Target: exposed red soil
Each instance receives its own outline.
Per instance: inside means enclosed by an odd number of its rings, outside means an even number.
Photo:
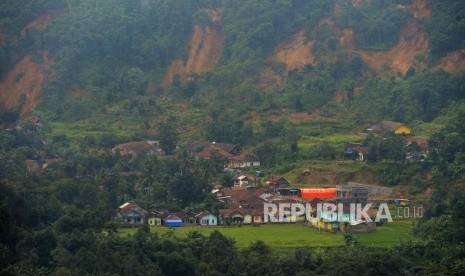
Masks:
[[[182,75],[180,76],[188,75],[192,73],[204,73],[212,71],[221,58],[222,48],[224,41],[224,37],[216,26],[211,26],[203,27],[196,25],[190,38],[187,50],[188,56],[186,63],[179,59],[174,60],[170,65],[162,82],[162,85],[165,90],[171,85],[175,75]],[[217,23],[221,21],[221,11],[217,10],[207,10],[207,14],[211,17],[213,22]]]
[[[259,88],[264,90],[269,88],[273,86],[280,87],[282,87],[284,84],[283,76],[275,72],[270,68],[265,68],[260,74],[260,75],[255,81],[256,84]]]
[[[46,13],[35,19],[29,23],[21,30],[21,34],[25,36],[26,31],[31,28],[35,28],[44,26],[50,23],[50,22],[59,18],[66,13],[67,13],[67,10],[60,10],[60,11],[52,13]]]
[[[401,10],[402,9],[409,11],[412,14],[414,18],[425,18],[430,16],[431,12],[427,6],[426,0],[417,0],[412,3],[413,4],[407,5],[400,5],[398,6]]]
[[[400,35],[400,39],[397,45],[392,48],[388,51],[372,51],[356,50],[362,56],[363,60],[369,64],[373,69],[379,73],[382,73],[384,67],[387,65],[395,72],[405,74],[411,67],[417,70],[420,70],[426,66],[424,62],[418,59],[419,56],[426,55],[428,51],[428,42],[426,32],[418,27],[414,22],[409,22],[403,29]]]
[[[314,43],[314,41],[306,41],[305,35],[306,34],[302,31],[297,34],[293,36],[289,42],[279,45],[271,59],[286,64],[286,70],[288,71],[300,68],[308,64],[314,64],[314,58],[311,51]]]
[[[288,116],[288,118],[291,122],[295,123],[300,122],[307,122],[311,121],[320,120],[322,119],[319,113],[315,112],[299,112],[297,113],[293,113]]]
[[[221,56],[222,47],[224,40],[224,36],[222,36],[216,28],[208,27],[202,28],[199,26],[195,26],[194,30],[189,47],[189,53],[187,62],[185,66],[185,71],[188,73],[193,72],[198,73],[202,73],[211,71],[215,66],[218,62]]]
[[[36,106],[38,98],[42,85],[47,78],[51,62],[48,58],[47,51],[43,51],[38,53],[42,58],[42,62],[39,64],[33,61],[31,56],[25,56],[0,82],[0,107],[8,109],[16,106],[19,104],[21,98],[24,97],[24,102],[21,107],[20,111],[20,115],[23,116],[30,110]]]
[[[456,74],[460,72],[461,70],[465,70],[465,49],[460,50],[456,51],[450,53],[439,61],[438,64],[433,67],[433,69],[437,69],[436,70],[440,68],[451,74]]]
[[[336,104],[340,104],[346,102],[348,100],[348,96],[346,92],[336,92],[333,97],[331,101],[331,103]]]
[[[417,70],[421,70],[427,66],[419,57],[426,55],[428,51],[428,43],[426,31],[416,24],[416,20],[413,19],[407,23],[401,31],[399,42],[394,47],[387,51],[380,51],[358,50],[354,49],[353,42],[353,38],[354,34],[352,29],[344,29],[341,31],[340,42],[350,52],[355,52],[360,54],[366,63],[379,74],[383,74],[385,69],[389,68],[395,72],[405,74],[411,68]],[[416,0],[410,5],[399,5],[399,9],[403,9],[408,11],[413,14],[415,18],[421,18],[430,16],[430,11],[427,6],[425,0]],[[365,1],[351,1],[356,6],[361,4]]]
[[[182,60],[180,59],[175,59],[170,65],[168,69],[162,82],[162,87],[165,89],[169,88],[172,83],[175,76],[178,75],[182,75],[184,72],[184,64]]]
[[[355,7],[357,7],[369,2],[371,0],[352,0],[352,5]]]

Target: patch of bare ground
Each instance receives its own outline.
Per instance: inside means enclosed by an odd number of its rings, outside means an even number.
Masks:
[[[162,82],[162,86],[165,90],[169,88],[172,83],[175,76],[178,75],[182,75],[184,72],[184,64],[182,60],[180,59],[175,59],[169,66]]]
[[[378,179],[376,175],[371,169],[366,168],[362,168],[358,170],[353,172],[345,173],[339,173],[335,181],[336,183],[343,184],[348,182],[352,182],[363,183],[373,185],[378,185],[380,184]],[[358,162],[362,162],[360,161],[355,161]]]
[[[264,90],[273,87],[273,86],[278,87],[282,87],[284,84],[283,76],[275,72],[270,68],[265,68],[260,74],[258,78],[255,81],[255,82],[259,88]]]
[[[331,101],[331,103],[336,104],[340,104],[346,102],[348,100],[348,96],[347,92],[336,92],[333,97]]]
[[[353,49],[353,36],[354,34],[352,29],[351,28],[347,28],[342,30],[342,34],[339,40],[342,45],[345,45],[351,52]]]
[[[303,175],[299,178],[299,182],[305,185],[319,184],[320,185],[334,185],[336,182],[336,173],[332,171],[320,169],[309,169],[310,173],[307,175]]]
[[[386,66],[390,67],[395,72],[405,74],[410,68],[414,68],[416,70],[421,70],[427,66],[419,57],[427,54],[428,48],[428,42],[426,32],[420,28],[412,21],[405,26],[401,32],[399,43],[388,51],[375,51],[359,50],[355,51],[361,55],[363,60],[369,64],[372,68],[379,73],[382,73]]]
[[[54,20],[58,19],[66,13],[67,13],[67,10],[61,10],[51,13],[47,13],[40,16],[29,23],[21,30],[21,35],[25,35],[27,30],[31,28],[35,28],[45,26],[47,25]]]
[[[23,58],[0,82],[0,106],[7,109],[12,108],[21,103],[20,115],[23,116],[30,110],[36,106],[41,88],[43,84],[46,80],[48,75],[48,69],[50,68],[51,62],[46,51],[42,51],[37,54],[41,57],[41,62],[34,61],[30,55]]]
[[[460,50],[456,51],[450,53],[441,59],[433,68],[433,70],[442,69],[449,73],[454,74],[456,74],[463,70],[465,70],[465,49]]]
[[[247,117],[248,121],[255,121],[253,122],[259,121],[261,117],[259,113],[256,111],[251,111],[248,115]]]
[[[204,73],[212,71],[219,61],[221,57],[224,40],[224,36],[216,26],[210,26],[202,27],[198,25],[195,25],[187,48],[188,57],[186,62],[180,59],[177,59],[172,62],[169,67],[162,82],[162,87],[166,90],[171,85],[175,75],[185,76],[194,73]],[[208,10],[207,14],[212,18],[212,21],[217,23],[221,21],[221,11],[217,10]]]
[[[219,30],[213,27],[207,27],[203,28],[199,26],[194,26],[194,32],[191,38],[191,42],[189,46],[189,53],[187,62],[185,66],[185,71],[188,73],[193,72],[198,73],[202,73],[211,71],[215,66],[221,57],[221,53],[222,47],[224,40],[224,36],[220,34]]]
[[[293,113],[288,116],[288,118],[291,122],[295,123],[302,122],[306,122],[322,120],[322,119],[321,115],[317,112],[300,112],[296,113]]]
[[[398,5],[398,9],[403,9],[410,12],[413,16],[415,18],[425,18],[430,16],[431,12],[427,6],[426,0],[414,0],[412,4],[408,5]]]
[[[351,28],[343,29],[339,40],[342,46],[343,44],[349,52],[355,52],[361,55],[362,59],[378,74],[383,74],[385,70],[389,68],[396,73],[405,74],[411,68],[418,70],[424,69],[427,66],[421,57],[427,54],[428,50],[428,44],[427,35],[424,29],[417,24],[415,19],[411,19],[404,27],[401,31],[398,44],[389,50],[383,51],[358,50],[354,48],[353,43],[354,32]],[[399,5],[398,8],[406,10],[414,15],[415,18],[422,18],[430,16],[430,11],[427,6],[425,0],[416,0],[410,5]],[[361,0],[356,1],[351,1],[355,7],[366,2]]]
[[[352,0],[352,4],[354,7],[358,7],[364,4],[369,3],[370,0]]]
[[[271,59],[286,64],[286,70],[288,71],[300,68],[308,64],[314,64],[314,58],[312,54],[312,48],[314,44],[314,41],[306,41],[305,33],[302,31],[297,34],[293,36],[289,42],[279,45]]]

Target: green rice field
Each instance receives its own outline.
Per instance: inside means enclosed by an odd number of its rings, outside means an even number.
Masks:
[[[175,237],[184,238],[189,231],[197,231],[206,236],[216,230],[220,231],[224,236],[234,238],[238,247],[243,248],[248,247],[253,241],[261,240],[273,248],[280,249],[303,247],[323,247],[340,246],[344,245],[343,235],[323,231],[300,224],[265,224],[267,225],[234,227],[218,226],[188,226],[172,229],[165,227],[152,227],[150,231],[158,233],[159,236],[174,235]],[[377,227],[376,232],[355,234],[355,236],[362,245],[380,247],[391,247],[397,245],[401,240],[406,241],[411,241],[415,239],[410,235],[412,220],[398,220],[391,223],[386,223],[382,226]],[[120,235],[131,235],[135,233],[137,229],[120,229]]]

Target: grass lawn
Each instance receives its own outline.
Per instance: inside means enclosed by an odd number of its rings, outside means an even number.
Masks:
[[[185,238],[187,232],[196,230],[207,236],[216,229],[226,236],[234,238],[239,248],[247,248],[253,241],[261,240],[275,249],[288,249],[300,247],[321,247],[340,246],[344,245],[343,235],[322,231],[300,224],[268,224],[255,227],[251,226],[233,227],[217,226],[203,227],[182,227],[171,230],[165,227],[152,227],[151,231],[156,232],[161,236],[165,235],[172,230],[175,237]],[[381,247],[390,247],[398,244],[400,240],[412,240],[413,238],[410,234],[411,221],[403,220],[385,224],[372,233],[356,234],[356,236],[362,245]],[[120,229],[120,235],[131,235],[135,233],[136,229]]]
[[[377,231],[370,233],[357,234],[355,235],[360,243],[367,246],[382,247],[391,247],[398,244],[400,240],[407,241],[412,241],[416,239],[411,235],[412,220],[395,220],[391,223],[385,223],[383,226],[377,227]]]

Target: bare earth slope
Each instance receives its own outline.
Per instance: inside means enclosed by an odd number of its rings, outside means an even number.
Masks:
[[[303,67],[308,64],[312,64],[314,62],[314,58],[311,51],[314,43],[313,41],[305,42],[305,33],[302,31],[292,37],[292,38],[289,42],[279,45],[271,59],[286,64],[286,70],[288,71]]]
[[[47,72],[50,67],[51,63],[47,56],[47,52],[43,51],[38,54],[41,58],[43,60],[39,62],[33,61],[32,56],[25,56],[0,82],[0,108],[11,108],[16,106],[20,103],[20,99],[24,97],[21,101],[22,107],[21,105],[20,114],[23,115],[36,106],[38,98],[42,85],[47,78],[48,72]]]
[[[219,30],[219,28],[212,26],[203,27],[196,25],[190,38],[189,44],[187,49],[188,57],[186,62],[180,59],[174,60],[170,65],[166,73],[161,86],[166,90],[171,84],[175,75],[187,75],[193,73],[204,73],[212,71],[221,58],[222,48],[224,41],[224,37]],[[209,10],[208,13],[214,22],[217,22],[221,20],[221,13],[216,10]]]

